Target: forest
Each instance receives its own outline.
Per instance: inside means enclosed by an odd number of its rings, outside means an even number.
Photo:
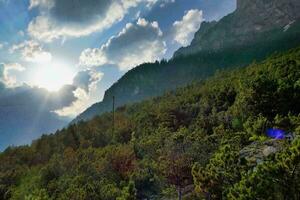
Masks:
[[[114,112],[105,113],[85,122],[81,121],[53,134],[43,136],[30,145],[18,147],[10,147],[0,154],[0,199],[25,200],[50,200],[54,199],[69,200],[86,200],[99,199],[103,200],[174,199],[194,200],[199,199],[284,199],[295,200],[300,199],[300,47],[283,53],[278,53],[259,63],[255,62],[244,68],[218,72],[210,78],[145,101],[120,107]]]

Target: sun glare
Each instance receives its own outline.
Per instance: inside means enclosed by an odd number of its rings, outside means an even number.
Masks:
[[[49,91],[58,91],[63,85],[72,83],[73,77],[74,75],[71,69],[64,64],[60,63],[54,63],[52,64],[43,66],[38,69],[35,74],[34,79],[34,85],[36,85],[39,87],[47,89]]]

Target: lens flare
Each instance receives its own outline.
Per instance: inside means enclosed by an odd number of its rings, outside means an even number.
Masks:
[[[272,138],[280,140],[280,139],[284,139],[285,137],[285,132],[283,130],[270,128],[270,129],[267,130],[267,135]]]

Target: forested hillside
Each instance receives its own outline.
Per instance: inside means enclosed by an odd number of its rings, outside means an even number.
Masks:
[[[44,199],[87,200],[92,199],[115,200],[152,199],[285,199],[296,200],[300,198],[300,101],[300,47],[283,54],[278,54],[260,63],[254,63],[243,69],[218,73],[208,80],[182,88],[159,97],[136,104],[120,107],[115,113],[115,126],[113,126],[113,113],[107,113],[86,122],[81,122],[51,135],[44,136],[29,146],[10,148],[0,154],[0,199]]]
[[[261,61],[275,52],[282,52],[300,45],[300,23],[296,22],[286,31],[282,28],[262,33],[256,37],[254,41],[246,45],[239,45],[228,48],[221,49],[213,51],[203,51],[184,56],[178,56],[168,61],[164,61],[153,63],[146,63],[136,67],[128,72],[119,80],[105,92],[104,100],[93,105],[77,117],[73,122],[77,122],[81,120],[88,120],[111,109],[113,95],[116,99],[116,107],[131,103],[138,102],[145,99],[161,95],[166,92],[185,86],[194,82],[200,82],[213,75],[216,71],[225,69],[243,67],[254,61]]]

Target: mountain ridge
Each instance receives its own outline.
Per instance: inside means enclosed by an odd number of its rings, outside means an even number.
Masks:
[[[71,123],[90,119],[105,112],[111,111],[112,107],[112,97],[116,96],[116,105],[117,107],[136,102],[149,98],[161,95],[165,92],[184,86],[193,82],[198,82],[212,75],[218,70],[229,68],[246,66],[255,60],[260,61],[276,51],[283,51],[297,46],[300,42],[298,35],[300,34],[300,28],[298,20],[291,24],[289,29],[285,30],[287,20],[283,20],[279,25],[269,27],[254,37],[253,41],[241,44],[232,43],[229,39],[229,45],[224,45],[224,48],[209,48],[199,51],[200,44],[197,40],[204,41],[207,35],[212,38],[218,33],[219,27],[223,27],[225,32],[230,31],[229,26],[232,22],[235,24],[240,20],[240,16],[243,8],[248,6],[251,1],[238,1],[237,10],[221,19],[219,22],[203,22],[200,28],[190,46],[179,49],[171,60],[152,63],[146,63],[136,67],[128,72],[107,90],[102,101],[91,106],[75,118]],[[283,5],[289,5],[282,15],[285,15],[290,9],[290,4],[297,8],[299,7],[299,3],[294,0],[283,1],[281,0],[276,0],[276,6],[283,2]],[[257,10],[263,9],[264,5],[268,5],[269,1],[265,0],[263,2],[259,1],[255,1],[261,8]],[[298,19],[300,15],[296,12],[291,18]],[[244,35],[247,39],[249,34]],[[253,7],[249,10],[252,10],[257,7]]]
[[[244,45],[256,39],[257,35],[258,34],[269,31],[273,29],[280,29],[284,30],[285,27],[299,20],[300,14],[298,11],[300,10],[300,2],[296,0],[290,0],[286,1],[280,0],[256,0],[252,1],[248,0],[237,0],[237,9],[232,13],[223,18],[218,22],[214,21],[210,22],[203,22],[199,30],[195,34],[195,36],[191,43],[188,47],[183,47],[174,53],[174,56],[187,55],[202,51],[214,51],[222,48],[226,48],[234,46]]]

